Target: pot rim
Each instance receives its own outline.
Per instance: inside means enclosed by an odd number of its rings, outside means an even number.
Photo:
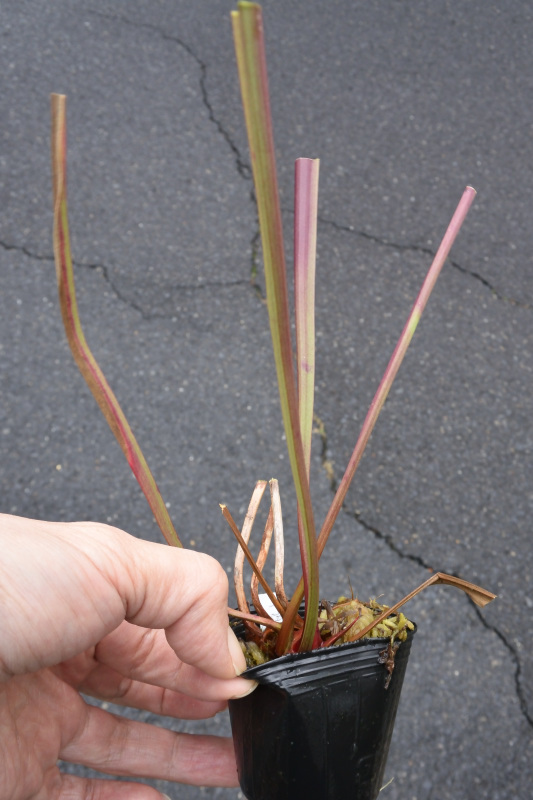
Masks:
[[[321,660],[328,658],[331,653],[339,656],[343,651],[361,648],[376,649],[378,645],[382,648],[390,641],[390,637],[364,637],[358,640],[316,649],[299,653],[290,653],[274,658],[259,665],[247,668],[239,677],[245,678],[251,680],[260,680],[263,673],[268,671],[269,668],[283,668],[306,660],[310,658],[317,658]],[[408,631],[406,640],[400,644],[406,643],[411,640],[414,635],[418,630],[418,626],[413,621],[414,629]]]

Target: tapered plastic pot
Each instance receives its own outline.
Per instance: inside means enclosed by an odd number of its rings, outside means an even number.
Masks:
[[[397,650],[391,677],[384,661],[389,640],[368,639],[305,653],[285,656],[247,670],[243,675],[259,682],[257,689],[246,698],[230,701],[229,706],[240,784],[243,792],[249,800],[376,800],[380,790],[411,644],[413,631]]]

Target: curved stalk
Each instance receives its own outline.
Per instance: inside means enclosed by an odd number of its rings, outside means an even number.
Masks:
[[[245,555],[248,562],[262,587],[280,615],[283,616],[284,610],[264,577],[247,545],[242,536],[229,510],[225,504],[219,504],[223,515],[230,527]]]
[[[52,158],[54,217],[53,242],[60,306],[67,339],[75,361],[118,442],[146,498],[163,535],[169,544],[181,547],[181,542],[175,530],[159,490],[138,443],[118,402],[86,341],[79,318],[70,248],[67,207],[66,158],[66,99],[65,95],[51,94],[52,136]]]
[[[241,533],[243,540],[248,543],[262,497],[266,487],[266,481],[259,480],[256,484],[249,505],[242,528]],[[243,573],[245,554],[241,547],[238,545],[234,565],[234,586],[238,605],[241,612],[247,614],[249,613],[249,609],[244,588]],[[259,626],[250,621],[245,621],[245,627],[257,635],[261,633]]]
[[[249,505],[241,531],[241,535],[244,541],[248,543],[262,497],[266,488],[267,482],[261,480],[256,483]],[[244,588],[243,571],[245,555],[240,545],[237,549],[234,565],[234,586],[239,609],[243,612],[248,612],[248,605]]]
[[[273,519],[273,512],[271,507],[264,530],[259,554],[256,561],[258,569],[262,573],[266,563],[271,542],[274,524]],[[250,588],[253,605],[259,615],[268,617],[269,615],[262,606],[258,590],[258,578],[254,571],[252,574]]]

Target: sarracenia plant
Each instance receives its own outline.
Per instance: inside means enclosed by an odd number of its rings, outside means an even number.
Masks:
[[[276,637],[275,651],[279,656],[288,649],[295,631],[298,651],[326,643],[318,628],[318,569],[317,565],[373,429],[435,283],[475,196],[473,187],[466,188],[422,286],[372,402],[350,460],[320,532],[316,539],[309,487],[309,472],[313,411],[314,373],[314,291],[319,161],[310,159],[298,159],[295,168],[294,280],[297,384],[293,368],[291,329],[280,204],[278,192],[261,8],[253,2],[239,2],[237,11],[232,13],[234,39],[252,166],[262,243],[267,301],[285,432],[298,504],[299,535],[303,577],[287,605],[278,591],[277,611],[283,604],[282,623]],[[390,609],[383,609],[369,626],[360,630],[355,638],[360,638],[425,586],[438,582],[454,585],[468,592],[473,601],[483,606],[495,596],[454,577],[436,573],[431,579]],[[261,481],[256,487],[239,542],[247,542],[257,509],[257,492],[261,490]],[[253,561],[247,547],[245,551],[256,576],[261,573],[269,541],[268,530],[272,523],[269,516],[260,553],[261,566]],[[272,511],[280,504],[277,484],[271,482]],[[305,617],[303,632],[299,633],[298,610],[305,599]],[[240,567],[236,572],[237,597],[243,598]],[[265,617],[265,611],[253,597],[257,612]],[[249,631],[257,635],[257,626],[249,619]],[[241,615],[246,616],[245,604],[240,602]],[[224,516],[230,521],[229,511],[223,507]],[[243,555],[238,551],[239,565]]]
[[[224,504],[221,509],[239,543],[235,566],[235,585],[239,610],[228,609],[233,616],[242,618],[253,643],[272,656],[292,651],[303,651],[369,635],[383,635],[384,620],[397,633],[406,623],[404,616],[391,617],[401,606],[429,584],[442,583],[461,588],[481,607],[494,598],[493,594],[460,579],[438,572],[390,608],[376,604],[347,611],[346,601],[335,607],[319,602],[319,560],[375,424],[437,278],[476,193],[470,186],[466,188],[424,281],[370,407],[349,462],[318,536],[315,526],[309,484],[313,412],[315,358],[314,327],[316,236],[319,160],[298,158],[295,169],[294,277],[296,348],[296,376],[294,369],[284,245],[274,151],[261,10],[256,3],[240,2],[232,17],[236,55],[251,156],[262,243],[268,309],[283,420],[298,506],[298,530],[303,576],[291,597],[286,595],[283,583],[283,528],[278,481],[270,480],[270,509],[257,559],[249,552],[248,541],[267,482],[258,480],[241,531]],[[181,546],[163,499],[125,416],[85,340],[77,308],[67,217],[65,96],[53,94],[51,99],[54,218],[54,252],[61,310],[67,338],[75,360],[120,445],[148,501],[158,525],[170,545]],[[275,590],[271,589],[262,573],[273,536],[275,544]],[[251,594],[256,613],[251,615],[243,586],[244,557],[253,570]],[[258,591],[259,583],[274,606],[281,621],[275,620],[262,604]],[[306,604],[303,618],[298,614],[302,600]]]

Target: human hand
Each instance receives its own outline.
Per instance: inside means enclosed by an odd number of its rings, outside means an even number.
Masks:
[[[52,523],[0,515],[0,797],[15,800],[63,800],[123,798],[130,800],[155,800],[161,796],[151,787],[137,783],[87,779],[59,773],[57,759],[82,764],[112,775],[156,778],[198,785],[237,786],[232,739],[185,734],[117,716],[84,702],[80,692],[119,704],[185,719],[209,718],[225,707],[228,698],[246,695],[255,684],[235,676],[245,668],[244,657],[227,621],[227,578],[221,566],[207,555],[139,540],[118,529],[97,523]]]

